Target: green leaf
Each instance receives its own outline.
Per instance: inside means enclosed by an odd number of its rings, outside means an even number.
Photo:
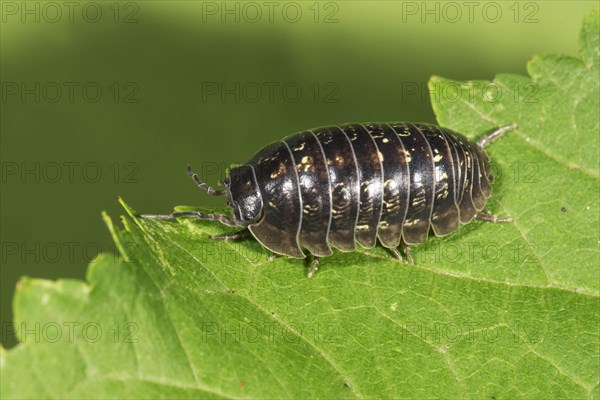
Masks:
[[[455,82],[435,77],[431,82],[433,105],[441,125],[476,137],[494,127],[515,122],[520,127],[488,147],[498,177],[489,207],[497,214],[511,216],[515,223],[495,224],[472,222],[446,238],[434,238],[412,250],[417,262],[413,267],[398,263],[383,248],[336,255],[321,260],[321,268],[313,279],[306,279],[306,262],[282,258],[269,263],[267,254],[253,239],[225,243],[211,240],[209,234],[225,232],[218,224],[188,220],[170,222],[139,219],[129,206],[121,229],[104,216],[123,258],[104,255],[90,266],[86,282],[21,279],[14,302],[16,334],[21,344],[1,354],[1,398],[77,397],[196,398],[281,398],[428,397],[459,398],[600,398],[599,376],[600,300],[599,250],[598,113],[599,63],[598,14],[596,10],[585,21],[581,36],[581,59],[551,56],[536,57],[528,64],[531,78],[500,74],[491,87],[489,82]]]

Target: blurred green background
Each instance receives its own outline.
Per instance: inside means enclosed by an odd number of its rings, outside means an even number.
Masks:
[[[1,113],[1,312],[2,345],[10,347],[16,342],[7,328],[12,319],[11,302],[18,279],[24,275],[46,278],[84,278],[88,262],[100,251],[114,252],[114,245],[99,215],[104,209],[114,216],[123,213],[115,200],[118,193],[141,212],[167,213],[176,204],[222,206],[224,200],[203,195],[185,174],[185,165],[190,162],[204,179],[215,185],[229,163],[243,162],[262,145],[302,129],[345,122],[405,120],[435,122],[425,85],[431,74],[454,79],[492,79],[496,73],[526,74],[526,63],[533,54],[552,53],[578,55],[578,32],[583,17],[597,2],[550,1],[538,2],[474,2],[471,11],[464,2],[360,1],[336,2],[201,2],[197,1],[83,2],[3,2],[0,42],[2,94]]]

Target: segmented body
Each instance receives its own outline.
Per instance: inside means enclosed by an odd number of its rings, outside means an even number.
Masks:
[[[462,135],[434,125],[407,123],[370,123],[323,127],[294,134],[263,148],[247,163],[253,170],[262,201],[262,219],[247,226],[255,238],[273,252],[293,257],[304,258],[303,248],[317,256],[332,255],[332,246],[345,252],[354,251],[357,243],[366,248],[373,248],[378,240],[387,248],[397,247],[402,240],[407,244],[425,243],[431,226],[436,235],[443,236],[457,229],[460,225],[471,221],[484,206],[491,193],[490,183],[492,179],[488,158],[482,148]]]

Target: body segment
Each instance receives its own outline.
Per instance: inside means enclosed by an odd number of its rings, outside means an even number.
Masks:
[[[328,242],[328,236],[330,228],[332,211],[331,198],[331,188],[327,166],[327,162],[321,144],[315,135],[311,131],[306,131],[284,139],[291,149],[298,176],[302,201],[302,213],[299,240],[300,244],[313,254],[319,256],[327,256],[333,254]]]
[[[342,251],[353,251],[355,247],[355,231],[359,208],[359,187],[358,173],[353,146],[344,132],[338,127],[325,127],[312,130],[322,146],[327,164],[331,194],[331,223],[328,237],[330,244]]]

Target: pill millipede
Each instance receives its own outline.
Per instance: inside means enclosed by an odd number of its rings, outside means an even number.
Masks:
[[[251,235],[272,253],[295,258],[306,258],[305,250],[314,256],[308,276],[312,276],[317,269],[319,257],[331,256],[333,247],[343,252],[355,251],[356,243],[365,248],[373,248],[378,241],[399,259],[404,259],[397,247],[402,247],[409,263],[414,263],[409,246],[425,242],[431,229],[436,236],[445,236],[474,219],[492,222],[507,222],[512,219],[495,217],[483,208],[491,195],[493,176],[485,147],[503,134],[516,128],[515,124],[503,126],[473,142],[457,132],[431,124],[396,122],[392,123],[356,123],[316,128],[297,133],[263,147],[246,163],[231,169],[222,182],[224,189],[216,189],[201,181],[188,165],[187,171],[198,186],[210,195],[226,196],[231,215],[185,211],[162,215],[144,214],[143,218],[166,219],[186,217],[218,221],[226,226],[243,228],[233,233],[212,236],[217,240],[231,240]]]

